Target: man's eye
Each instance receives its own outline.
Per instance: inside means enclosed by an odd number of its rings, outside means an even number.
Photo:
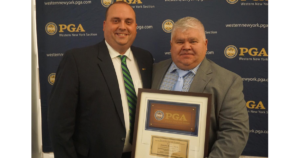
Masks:
[[[125,22],[128,24],[129,24],[133,23],[130,21]]]
[[[112,20],[113,23],[117,23],[118,21],[118,19],[116,19]]]
[[[177,43],[182,44],[183,42],[182,41],[178,41]]]

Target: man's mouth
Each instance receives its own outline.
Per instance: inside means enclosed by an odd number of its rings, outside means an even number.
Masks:
[[[120,33],[116,33],[117,36],[121,37],[125,37],[129,34]]]
[[[180,55],[193,55],[193,53],[188,53],[184,52],[186,53],[180,53]]]

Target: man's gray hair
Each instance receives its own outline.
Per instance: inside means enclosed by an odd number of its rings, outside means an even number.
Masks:
[[[182,18],[176,21],[173,27],[171,34],[171,41],[173,37],[173,35],[176,29],[182,29],[182,31],[186,31],[188,28],[192,28],[199,29],[201,31],[203,31],[204,36],[204,40],[206,39],[204,26],[203,25],[197,18],[191,17],[186,17]]]

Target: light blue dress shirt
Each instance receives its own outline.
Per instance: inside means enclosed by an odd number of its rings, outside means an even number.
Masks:
[[[178,83],[179,76],[178,71],[181,72],[183,72],[183,83],[182,90],[180,91],[187,92],[188,92],[189,89],[195,75],[201,63],[194,68],[190,70],[185,71],[178,68],[174,62],[173,61],[167,72],[160,87],[160,90],[180,90],[180,88],[176,87],[176,84],[179,84],[180,80]]]

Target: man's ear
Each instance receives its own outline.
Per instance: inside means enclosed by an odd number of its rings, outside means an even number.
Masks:
[[[135,25],[135,30],[137,34],[137,23],[135,23],[136,27]]]
[[[103,30],[104,32],[105,24],[106,21],[103,21]]]

